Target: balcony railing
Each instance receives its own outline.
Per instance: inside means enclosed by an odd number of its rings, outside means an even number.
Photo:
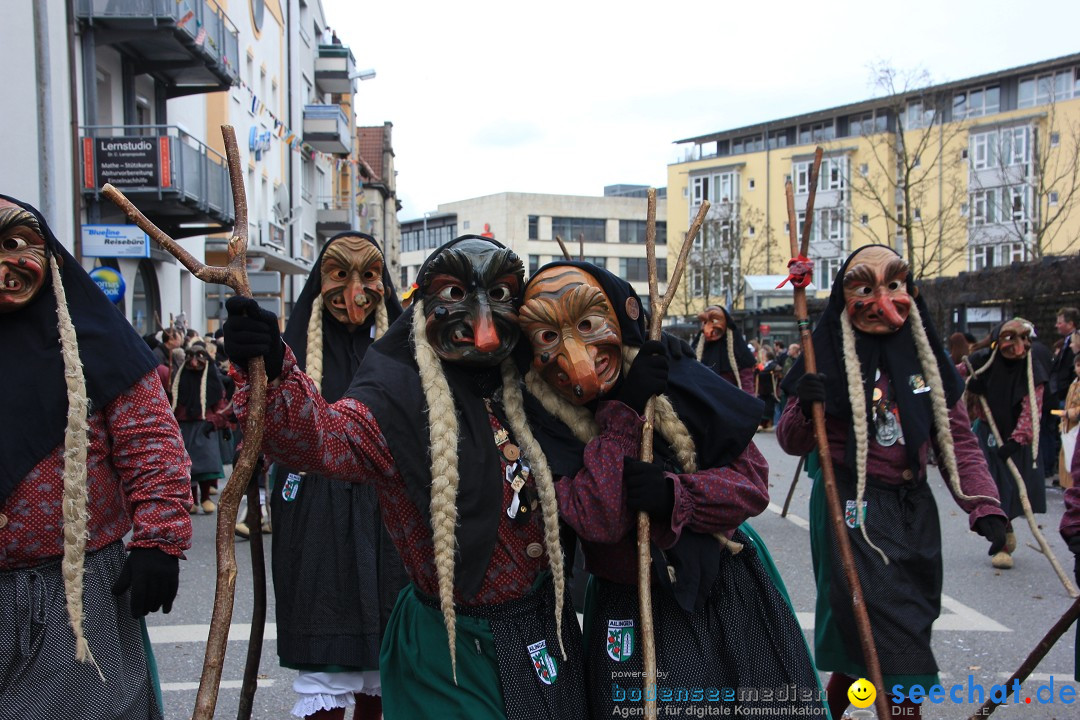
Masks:
[[[337,94],[348,94],[352,92],[352,81],[349,77],[355,73],[355,60],[349,47],[338,44],[320,44],[315,62],[315,82],[321,92]]]
[[[238,30],[221,8],[202,0],[76,0],[76,15],[91,26],[107,29],[106,44],[116,45],[122,53],[172,79],[168,94],[172,97],[199,92],[208,92],[228,88],[239,79]],[[194,57],[201,61],[201,67],[193,67],[183,62]]]
[[[126,126],[86,126],[81,129],[83,194],[98,197],[103,184],[108,181],[122,190],[138,204],[147,203],[148,215],[166,215],[181,223],[212,222],[231,226],[235,217],[225,157],[177,126],[155,125],[131,125]]]
[[[348,118],[341,105],[325,104],[305,105],[303,117],[303,141],[319,151],[337,154],[350,154],[352,147],[352,134],[350,130]]]
[[[347,199],[334,195],[320,196],[317,200],[316,229],[321,237],[329,237],[337,233],[352,229],[353,209]]]

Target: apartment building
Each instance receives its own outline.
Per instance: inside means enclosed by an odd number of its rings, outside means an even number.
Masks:
[[[668,166],[670,233],[676,248],[704,199],[713,205],[695,248],[686,290],[694,307],[723,298],[737,307],[747,306],[747,276],[782,274],[790,256],[785,183],[791,180],[800,232],[810,192],[810,170],[816,145],[824,149],[824,157],[817,183],[810,251],[816,265],[814,283],[820,296],[827,294],[842,260],[855,248],[868,243],[887,243],[908,258],[916,277],[947,277],[966,271],[1075,252],[1080,248],[1080,129],[1080,53],[944,84],[899,89],[865,101],[680,140],[681,160]]]
[[[392,142],[392,123],[386,122],[380,126],[362,126],[357,128],[361,182],[358,200],[360,216],[360,229],[378,239],[384,251],[385,260],[392,277],[400,277],[400,253],[401,231],[397,213],[401,208],[401,203],[397,196],[396,173],[394,162],[395,155]]]
[[[126,289],[117,304],[140,334],[175,321],[200,331],[213,327],[223,314],[224,288],[203,285],[166,253],[153,246],[99,191],[107,181],[121,189],[146,215],[200,260],[222,265],[235,216],[220,126],[227,123],[235,128],[248,200],[249,270],[261,303],[285,315],[314,259],[328,219],[352,229],[360,225],[355,197],[359,182],[352,106],[356,72],[352,52],[328,28],[319,0],[251,0],[227,3],[222,0],[46,0],[13,4],[0,31],[0,60],[28,71],[10,74],[8,89],[15,96],[38,100],[14,104],[0,121],[10,154],[0,166],[0,190],[38,205],[59,237],[87,269],[111,266],[125,279]]]
[[[605,196],[586,196],[516,193],[504,193],[440,204],[438,210],[401,223],[400,281],[403,289],[413,282],[420,266],[434,248],[460,235],[471,234],[490,236],[514,250],[522,259],[529,275],[548,262],[564,257],[555,236],[562,239],[573,258],[580,258],[603,267],[629,281],[647,303],[648,283],[645,244],[647,205],[644,186],[617,185],[605,188]],[[664,189],[659,189],[657,206],[657,260],[662,292],[666,290],[667,268],[667,215]]]

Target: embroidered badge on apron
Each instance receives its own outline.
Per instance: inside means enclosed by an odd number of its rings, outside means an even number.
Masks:
[[[557,665],[554,658],[550,656],[546,647],[546,640],[542,640],[527,647],[535,671],[540,681],[547,685],[554,685],[557,679]]]
[[[606,647],[607,653],[611,659],[617,662],[627,661],[632,656],[634,649],[634,622],[632,618],[628,620],[609,620]]]
[[[293,473],[289,473],[282,487],[282,497],[284,501],[291,502],[295,500],[298,495],[302,478],[299,474]]]
[[[856,513],[856,500],[847,500],[845,508],[845,524],[850,528],[855,529],[861,526],[865,521],[866,510],[867,502],[863,501],[858,513]]]

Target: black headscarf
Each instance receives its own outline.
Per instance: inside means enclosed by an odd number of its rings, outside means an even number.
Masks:
[[[497,540],[497,533],[502,514],[502,466],[489,421],[483,395],[498,386],[499,368],[474,368],[448,363],[440,363],[457,407],[459,427],[458,448],[460,478],[457,499],[458,518],[455,587],[466,600],[473,597],[480,589]],[[371,346],[345,395],[363,402],[375,416],[405,483],[406,493],[429,525],[432,476],[426,399],[422,389],[411,336],[415,305],[411,305],[393,325],[387,333]],[[495,240],[474,235],[465,235],[448,242],[433,251],[418,272],[416,282],[422,287],[431,262],[444,251],[465,240],[478,240],[502,249],[506,247]]]
[[[187,366],[186,361],[178,370],[177,408],[184,407],[187,421],[204,419],[209,411],[216,406],[225,394],[223,382],[214,360],[207,355],[205,360],[206,386],[206,408],[202,407],[201,400],[203,371],[197,371]],[[205,352],[205,343],[198,342],[192,344],[188,349],[188,353]]]
[[[1019,359],[1007,359],[998,351],[990,368],[983,372],[980,377],[985,378],[988,390],[985,396],[995,423],[1003,439],[1008,439],[1016,425],[1028,396],[1027,357]],[[1035,343],[1029,351],[1032,355],[1032,371],[1034,386],[1037,387],[1048,382],[1049,377],[1045,363],[1035,356]],[[978,370],[986,364],[991,353],[991,348],[984,348],[971,355],[970,360],[974,369]],[[992,330],[991,337],[996,346],[1004,321]]]
[[[724,467],[740,456],[756,433],[764,405],[690,357],[670,363],[667,396],[695,442],[699,470]],[[678,582],[672,588],[677,600],[688,611],[700,606],[708,593],[719,567],[719,546],[711,536],[684,530],[678,543],[664,553],[663,563],[676,565]],[[531,428],[541,445],[554,474],[558,477],[575,475],[583,465],[585,445],[560,421],[546,411],[532,395],[526,394],[526,408]],[[646,319],[637,294],[629,283],[603,268],[580,261],[555,261],[539,270],[560,266],[575,267],[595,278],[604,290],[618,319],[624,346],[640,347],[647,339]],[[682,471],[676,464],[674,452],[659,435],[653,445],[657,458],[673,471]],[[522,341],[516,356],[520,368],[532,361],[532,350]],[[658,572],[661,582],[671,583],[665,566]],[[609,394],[616,397],[624,379],[624,373]],[[628,307],[638,309],[637,313],[628,312]]]
[[[323,334],[323,374],[321,384],[321,395],[330,403],[340,398],[348,388],[368,348],[372,344],[371,329],[374,325],[375,313],[371,313],[363,325],[351,331],[335,319],[324,305],[322,322]],[[321,264],[326,251],[334,241],[344,237],[359,237],[369,242],[383,253],[373,236],[355,231],[347,231],[331,237],[321,250],[304,287],[298,296],[282,337],[293,350],[301,369],[306,371],[307,338],[312,306],[315,299],[321,295]],[[393,323],[403,312],[384,256],[382,279],[384,289],[383,302],[386,308],[389,322]]]
[[[44,285],[28,305],[14,312],[0,314],[0,376],[7,380],[4,402],[0,404],[0,507],[30,471],[63,442],[68,404],[51,271],[46,272]],[[99,411],[158,365],[147,345],[53,233],[42,216],[33,206],[2,194],[2,198],[35,214],[48,250],[49,262],[60,262],[60,272],[78,342],[91,412]]]
[[[869,419],[876,373],[880,369],[889,376],[898,408],[909,463],[913,469],[919,469],[919,448],[931,437],[933,412],[930,392],[914,393],[913,378],[922,377],[922,369],[916,349],[910,318],[898,331],[888,334],[871,334],[854,331],[856,353],[860,360],[867,401],[866,413]],[[865,248],[883,247],[898,255],[891,247],[880,245],[867,245],[856,250],[847,258],[835,277],[829,300],[813,332],[812,337],[818,372],[825,375],[826,395],[825,410],[827,415],[849,421],[852,416],[844,362],[841,315],[846,312],[843,279],[854,258]],[[919,311],[928,340],[937,362],[947,406],[951,409],[963,394],[964,386],[930,319],[930,314],[922,298],[918,295],[909,272],[907,289]],[[805,354],[797,360],[780,385],[788,396],[794,396],[797,382],[805,372]],[[854,443],[849,441],[847,449],[850,461],[854,459]],[[930,378],[923,378],[927,385]]]
[[[716,373],[730,372],[736,375],[740,369],[755,367],[757,363],[743,335],[726,308],[717,305],[723,312],[726,320],[726,327],[730,332],[730,338],[734,344],[734,356],[738,368],[731,368],[727,345],[729,336],[726,331],[718,340],[710,342],[706,341],[703,333],[699,332],[693,347],[698,348],[698,343],[705,343],[701,362]]]

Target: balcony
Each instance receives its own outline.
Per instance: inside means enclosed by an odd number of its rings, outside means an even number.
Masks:
[[[303,141],[317,150],[328,153],[346,155],[351,153],[352,145],[352,135],[347,115],[341,105],[314,104],[304,106],[303,119]]]
[[[318,197],[316,219],[316,230],[320,238],[324,240],[338,233],[353,229],[352,221],[353,211],[347,199],[334,196]]]
[[[229,18],[216,4],[212,5],[204,0],[75,0],[77,18],[94,30],[94,44],[115,47],[122,55],[133,61],[135,74],[147,73],[159,79],[166,87],[168,98],[224,90],[237,82],[239,75],[238,31]]]
[[[320,92],[335,94],[351,94],[353,89],[351,77],[355,72],[355,60],[349,47],[338,44],[320,44],[315,62],[315,82]]]
[[[225,158],[202,142],[175,126],[150,125],[146,126],[88,126],[81,129],[83,196],[99,202],[103,218],[123,215],[111,202],[101,202],[100,189],[107,181],[122,190],[143,213],[175,238],[218,232],[231,229],[235,216]]]

